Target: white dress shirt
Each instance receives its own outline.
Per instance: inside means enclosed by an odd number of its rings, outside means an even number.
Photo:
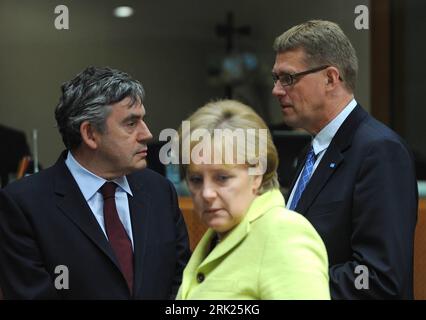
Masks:
[[[106,237],[108,240],[104,222],[103,203],[104,205],[103,197],[99,190],[107,180],[104,179],[98,176],[81,166],[69,151],[65,163],[78,185],[93,214]],[[116,189],[115,196],[116,207],[120,219],[131,241],[133,249],[134,248],[130,212],[127,194],[133,196],[127,180],[125,176],[113,180],[111,181],[118,185]]]

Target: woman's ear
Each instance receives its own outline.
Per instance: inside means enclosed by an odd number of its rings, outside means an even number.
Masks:
[[[99,134],[89,121],[84,121],[80,126],[80,132],[82,139],[83,143],[89,147],[91,149],[97,149],[98,145]]]
[[[253,177],[252,175],[253,183],[252,185],[253,193],[256,195],[258,192],[261,186],[263,179],[263,175],[254,175]]]

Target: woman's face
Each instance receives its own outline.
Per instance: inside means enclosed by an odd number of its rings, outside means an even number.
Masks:
[[[248,175],[248,167],[244,165],[191,164],[188,169],[187,176],[187,180],[194,204],[194,209],[204,224],[216,231],[219,235],[223,235],[241,222],[248,210],[252,202],[256,198],[257,193],[262,181],[262,176]]]

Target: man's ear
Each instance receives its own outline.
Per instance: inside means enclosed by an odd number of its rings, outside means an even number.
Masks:
[[[340,81],[340,73],[338,69],[334,67],[328,67],[326,71],[326,83],[328,88],[333,89]]]
[[[99,138],[100,134],[93,126],[89,121],[84,121],[80,126],[80,132],[82,139],[83,143],[87,145],[90,149],[97,149],[98,147]]]

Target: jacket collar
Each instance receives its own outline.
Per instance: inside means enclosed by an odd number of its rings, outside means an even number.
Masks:
[[[101,229],[76,182],[65,164],[65,160],[68,152],[64,151],[59,158],[53,167],[54,173],[54,191],[56,195],[56,204],[60,211],[70,219],[115,265],[121,273],[118,261],[115,256],[109,243]],[[151,196],[148,188],[132,175],[127,175],[127,180],[134,196],[128,196],[129,206],[132,223],[132,229],[134,244],[134,285],[133,292],[139,292],[140,286],[144,283],[143,274],[147,240],[150,232],[151,206]]]
[[[215,231],[209,228],[204,235],[195,249],[189,262],[184,271],[183,283],[182,284],[182,296],[185,300],[186,295],[187,296],[190,283],[194,279],[193,274],[199,272],[204,272],[209,269],[209,265],[212,265],[229,252],[233,250],[237,245],[245,239],[250,232],[252,223],[261,217],[272,208],[277,207],[285,208],[284,199],[279,189],[273,189],[257,197],[252,203],[247,213],[241,222],[231,230],[224,240],[218,243],[214,250],[209,253],[210,244],[215,235]]]
[[[78,186],[67,167],[65,161],[67,154],[67,150],[61,154],[61,155],[53,167],[54,173],[54,191],[56,195],[56,204],[60,211],[68,217],[71,221],[113,261],[115,265],[119,268],[119,265],[108,242],[85,199]]]
[[[337,170],[344,160],[344,152],[351,146],[354,135],[361,122],[368,116],[368,113],[358,104],[354,110],[353,110],[343,123],[337,132],[315,171],[301,197],[295,210],[301,214],[305,215],[307,211],[321,190],[322,190],[334,173]],[[297,171],[296,178],[293,183],[292,189],[296,179],[303,167],[305,161],[302,161]]]

